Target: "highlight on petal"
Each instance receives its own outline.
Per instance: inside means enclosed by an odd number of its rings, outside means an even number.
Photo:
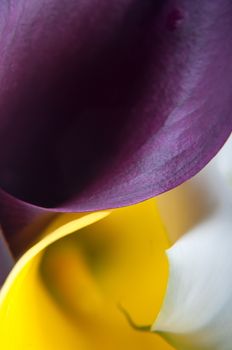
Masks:
[[[159,0],[60,0],[14,0],[1,2],[0,7],[0,164],[0,186],[3,190],[28,203],[47,208],[70,211],[82,211],[109,208],[132,204],[173,188],[198,172],[216,153],[223,144],[231,131],[232,71],[231,59],[232,51],[232,3],[228,0],[217,1]]]
[[[40,350],[45,349],[57,350],[90,349],[96,350],[109,349],[126,349],[144,350],[148,349],[173,350],[160,336],[150,333],[137,332],[131,327],[120,308],[124,307],[137,324],[151,324],[154,314],[158,314],[166,289],[168,274],[168,266],[165,251],[168,241],[153,199],[135,206],[115,210],[111,212],[98,212],[84,215],[70,214],[60,215],[46,231],[42,240],[25,253],[16,265],[0,292],[0,325],[1,331],[0,348],[11,350],[20,349]]]
[[[198,205],[205,207],[204,216],[197,219],[185,233],[167,252],[169,263],[169,278],[167,291],[161,310],[151,330],[158,332],[179,350],[230,350],[232,342],[231,326],[232,322],[232,282],[231,278],[232,262],[232,255],[231,251],[232,243],[232,218],[231,214],[232,204],[232,190],[225,181],[218,169],[217,158],[191,181],[185,187],[201,184],[198,200],[193,201],[189,207],[185,207],[186,212],[198,210]],[[183,209],[176,219],[181,220],[186,215]],[[174,190],[177,194],[181,187]]]

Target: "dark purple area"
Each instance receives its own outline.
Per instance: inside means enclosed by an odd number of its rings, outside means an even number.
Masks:
[[[194,175],[213,157],[229,135],[232,124],[231,110],[232,104],[232,2],[223,0],[219,3],[210,1],[100,0],[29,0],[13,0],[10,5],[4,0],[0,5],[0,184],[4,191],[21,200],[39,207],[68,211],[86,211],[132,204],[171,189]]]

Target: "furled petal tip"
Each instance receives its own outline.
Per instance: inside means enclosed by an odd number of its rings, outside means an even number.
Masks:
[[[212,158],[225,141],[231,131],[232,85],[232,35],[232,3],[228,0],[218,2],[178,0],[163,1],[119,0],[71,0],[67,1],[45,0],[1,1],[0,8],[0,102],[0,185],[5,191],[26,202],[38,206],[60,210],[81,211],[128,205],[169,190],[194,175]]]
[[[163,306],[158,317],[153,325],[153,331],[158,331],[179,350],[230,350],[232,342],[232,281],[231,277],[232,263],[232,218],[231,214],[232,204],[232,190],[224,181],[217,169],[217,163],[220,159],[216,159],[213,164],[196,177],[201,181],[205,178],[205,189],[202,193],[202,198],[199,197],[198,201],[192,202],[192,208],[193,212],[207,192],[211,194],[209,205],[213,204],[213,210],[208,211],[204,218],[195,223],[191,229],[167,251],[170,272],[168,286]],[[227,161],[232,159],[230,154]],[[188,185],[192,185],[192,179]],[[182,211],[183,217],[186,212]]]

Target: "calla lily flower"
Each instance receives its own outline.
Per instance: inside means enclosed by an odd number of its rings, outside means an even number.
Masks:
[[[156,209],[154,199],[140,204],[108,212],[104,211],[85,214],[63,214],[50,224],[42,238],[25,253],[12,270],[0,293],[0,348],[11,350],[19,349],[54,349],[59,350],[76,348],[81,349],[146,349],[157,348],[161,350],[169,350],[173,349],[160,336],[136,331],[131,327],[122,310],[125,309],[139,324],[151,324],[155,315],[159,312],[167,285],[168,265],[165,250],[169,245],[165,231]]]
[[[232,139],[230,139],[222,153],[218,155],[214,162],[198,175],[190,183],[185,185],[185,193],[190,187],[201,190],[201,194],[197,193],[198,199],[188,196],[188,204],[185,200],[185,211],[199,205],[202,216],[198,218],[181,239],[176,242],[167,252],[169,263],[169,281],[166,295],[162,309],[152,328],[155,331],[161,331],[164,337],[179,349],[190,350],[230,350],[232,342],[231,328],[232,324],[232,281],[230,276],[232,267],[232,257],[230,249],[232,242],[232,188],[224,180],[217,166],[228,162],[231,166],[231,154],[227,153],[231,146]],[[180,219],[184,212],[182,206],[180,206],[181,211],[175,210],[176,220]],[[180,188],[174,190],[172,195],[177,196],[179,191],[184,191]],[[228,176],[230,166],[223,167],[226,171],[224,175]],[[161,203],[165,215],[164,203]],[[168,225],[172,225],[169,219]],[[178,231],[181,232],[181,224]],[[166,202],[167,198],[161,200]]]
[[[96,210],[130,205],[169,190],[193,176],[212,158],[224,143],[232,129],[231,109],[232,105],[232,35],[232,5],[230,1],[148,0],[67,0],[14,0],[0,2],[0,79],[0,151],[1,223],[6,226],[6,213],[15,211],[15,221],[18,216],[20,205],[34,213],[37,208],[71,212]]]
[[[227,139],[232,129],[231,106],[232,102],[232,3],[228,0],[219,2],[178,0],[157,1],[125,0],[47,0],[3,0],[0,4],[0,183],[0,280],[3,286],[0,292],[0,349],[115,349],[122,348],[171,350],[173,346],[179,350],[212,349],[229,350],[232,340],[230,336],[232,295],[230,245],[231,217],[231,195],[212,164],[193,179],[159,198],[132,205],[172,189],[198,173],[215,155]],[[202,192],[193,205],[183,207],[183,197],[189,201],[196,188]],[[176,194],[174,221],[168,209]],[[179,239],[167,251],[174,237]]]
[[[221,152],[215,160],[193,179],[173,190],[157,198],[156,203],[153,199],[143,203],[110,211],[103,211],[81,214],[61,214],[49,224],[38,241],[20,258],[4,284],[0,294],[0,326],[1,330],[0,347],[10,349],[84,349],[121,349],[198,350],[229,350],[231,345],[231,324],[232,286],[230,276],[232,258],[230,253],[232,221],[231,217],[232,199],[232,192],[219,171]]]

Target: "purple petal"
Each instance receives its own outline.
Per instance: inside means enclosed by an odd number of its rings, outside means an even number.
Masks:
[[[0,167],[0,184],[3,190],[28,203],[55,210],[84,211],[132,204],[173,188],[198,172],[216,153],[226,140],[232,128],[232,4],[230,0],[208,1],[102,0],[2,0],[0,6]]]
[[[1,255],[4,260],[4,255],[8,256],[5,248],[4,241],[9,246],[10,250],[14,257],[17,257],[23,253],[30,245],[34,243],[36,239],[47,225],[54,217],[55,213],[50,213],[47,209],[43,209],[23,202],[15,198],[0,190],[0,224],[1,222],[0,231],[0,285],[1,283]],[[3,243],[1,245],[1,234]],[[1,231],[1,225],[2,227],[2,234]]]
[[[14,264],[14,260],[12,256],[8,246],[6,242],[2,232],[1,227],[0,228],[0,288],[3,283],[5,279],[10,271]]]

